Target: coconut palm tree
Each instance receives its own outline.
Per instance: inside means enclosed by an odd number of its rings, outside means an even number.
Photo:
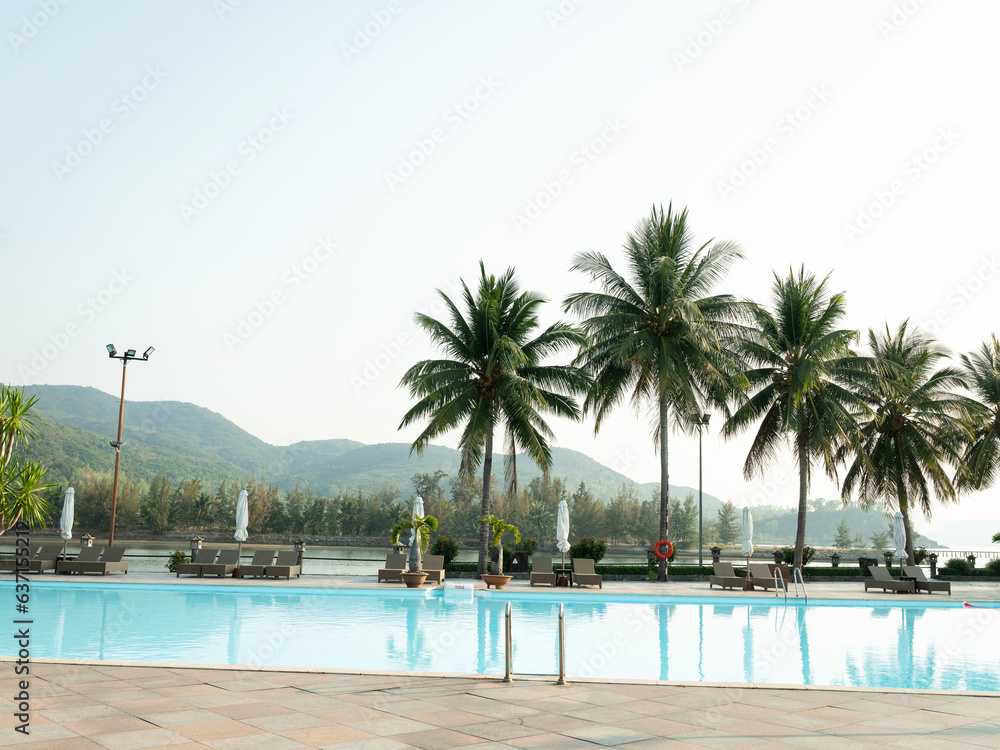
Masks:
[[[935,369],[947,355],[945,349],[921,333],[907,331],[908,322],[904,321],[893,335],[888,328],[881,334],[869,329],[868,345],[879,373],[874,389],[863,396],[871,410],[860,427],[857,445],[841,447],[841,457],[854,456],[843,482],[842,495],[845,503],[856,493],[862,507],[869,509],[877,503],[883,504],[887,512],[899,511],[903,516],[908,564],[915,565],[911,521],[912,510],[919,509],[929,520],[933,495],[942,501],[957,501],[957,493],[945,464],[960,465],[963,446],[970,435],[966,423],[975,405],[953,390],[964,385],[960,370],[947,366]]]
[[[985,489],[996,481],[1000,472],[1000,343],[994,334],[989,342],[984,343],[979,352],[961,356],[962,370],[968,387],[980,407],[972,416],[973,436],[962,463],[966,470],[957,477],[961,488]]]
[[[582,332],[560,321],[539,332],[538,311],[545,300],[538,293],[522,292],[511,268],[501,277],[488,276],[481,261],[479,287],[475,293],[462,281],[464,311],[442,291],[438,292],[450,316],[449,325],[421,313],[414,318],[448,358],[417,362],[404,375],[401,382],[418,401],[404,416],[399,429],[426,418],[427,425],[411,445],[411,452],[420,455],[432,439],[460,427],[461,472],[468,477],[481,462],[483,471],[481,515],[489,516],[494,437],[502,425],[505,441],[505,469],[508,493],[517,492],[516,454],[523,451],[546,473],[551,463],[549,439],[554,435],[542,415],[551,414],[580,420],[581,413],[573,394],[584,392],[590,383],[585,373],[573,365],[543,365],[545,357],[584,343]],[[480,523],[479,573],[485,573],[488,556],[488,525]]]
[[[802,268],[797,275],[791,270],[786,278],[774,277],[771,311],[753,303],[754,334],[740,341],[740,350],[751,366],[746,373],[752,395],[723,425],[722,435],[732,437],[760,422],[743,468],[746,478],[762,473],[778,456],[788,437],[798,463],[799,495],[794,566],[801,569],[805,537],[807,498],[813,461],[819,458],[829,476],[836,479],[836,451],[857,431],[855,416],[868,408],[852,387],[862,384],[872,385],[877,379],[867,358],[858,358],[849,348],[857,338],[857,331],[836,328],[846,312],[843,293],[829,294],[826,277],[821,282]]]
[[[668,433],[671,423],[688,432],[709,403],[725,410],[734,387],[740,385],[743,377],[732,353],[732,340],[747,334],[737,322],[745,306],[730,295],[710,295],[711,291],[743,253],[731,242],[710,242],[696,246],[687,222],[687,209],[675,214],[671,205],[666,212],[654,207],[650,216],[640,222],[625,242],[628,276],[617,273],[603,253],[587,252],[577,255],[570,270],[583,272],[600,285],[600,291],[575,293],[566,298],[564,308],[584,317],[583,327],[589,338],[576,359],[594,379],[584,404],[584,412],[594,412],[596,435],[608,414],[627,397],[637,409],[648,408],[652,416],[654,445],[659,446],[661,475],[659,537],[669,538],[669,468]],[[659,580],[666,581],[666,561],[660,561]]]
[[[19,453],[37,440],[39,421],[32,416],[31,411],[37,400],[37,396],[26,397],[23,389],[0,384],[0,535],[20,522],[34,528],[44,526],[50,516],[56,509],[45,496],[57,488],[56,484],[45,481],[47,470],[41,463],[22,459]]]

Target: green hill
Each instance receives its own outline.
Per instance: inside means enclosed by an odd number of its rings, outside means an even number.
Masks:
[[[405,495],[411,491],[410,479],[415,473],[441,471],[455,477],[460,465],[460,452],[443,446],[429,446],[421,457],[411,456],[406,442],[369,445],[346,439],[304,441],[288,446],[273,446],[251,435],[217,413],[190,403],[169,401],[151,402],[126,401],[123,433],[122,470],[147,483],[158,474],[167,473],[175,482],[198,477],[210,487],[223,479],[241,479],[255,473],[287,490],[299,482],[329,496],[348,491],[370,491],[386,484],[398,486]],[[105,474],[113,470],[114,454],[108,442],[116,436],[119,399],[95,389],[75,386],[33,386],[25,390],[38,397],[37,410],[47,423],[41,430],[43,439],[31,454],[47,464],[55,477],[67,480],[75,473],[90,470]],[[628,478],[578,451],[554,447],[551,476],[563,479],[572,490],[584,481],[594,497],[609,499]],[[518,461],[518,480],[523,486],[542,473],[531,461],[521,455]],[[722,502],[705,493],[705,512],[714,514]],[[650,483],[637,486],[642,499],[647,499],[658,484]],[[672,496],[679,498],[697,491],[683,486],[672,486]],[[495,453],[493,462],[500,482],[504,458]]]

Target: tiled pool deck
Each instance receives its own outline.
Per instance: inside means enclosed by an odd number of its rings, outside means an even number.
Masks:
[[[958,747],[1000,748],[1000,697],[924,691],[899,691],[583,682],[556,687],[551,680],[519,679],[512,686],[490,678],[350,674],[35,662],[31,682],[31,735],[14,732],[15,675],[9,661],[0,667],[0,747],[133,749],[162,747],[274,749],[312,747],[389,749],[394,748],[597,748],[845,748],[898,747],[946,749]],[[710,593],[706,583],[608,583],[604,593],[703,595]],[[900,599],[899,595],[864,593],[857,583],[810,584],[810,598]],[[371,578],[307,576],[298,580],[267,583],[275,586],[372,587]],[[198,585],[220,583],[219,579],[178,579],[161,573],[89,579],[120,584],[147,582]],[[953,601],[998,601],[998,584],[953,584]],[[544,591],[516,581],[509,588],[514,591]],[[761,592],[731,592],[731,597],[772,597]],[[600,595],[598,591],[574,590],[580,596]]]

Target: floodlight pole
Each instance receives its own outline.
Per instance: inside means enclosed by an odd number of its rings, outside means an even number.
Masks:
[[[699,569],[703,564],[703,512],[702,467],[702,437],[703,427],[707,426],[710,418],[710,414],[706,413],[701,416],[698,429],[699,437],[699,499],[698,533],[699,540],[698,561]]]
[[[108,547],[113,547],[116,516],[117,497],[120,463],[120,453],[122,444],[122,436],[126,374],[128,361],[148,361],[149,355],[153,352],[153,347],[148,348],[141,358],[135,356],[135,350],[128,350],[122,355],[117,355],[113,345],[108,345],[109,358],[120,359],[123,366],[119,416],[116,442],[112,444],[115,449],[115,464]]]

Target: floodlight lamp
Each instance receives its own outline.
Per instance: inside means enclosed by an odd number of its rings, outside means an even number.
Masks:
[[[154,352],[154,347],[150,346],[143,354],[143,359],[148,360],[149,356]]]
[[[709,419],[710,421],[711,414],[705,412],[702,416],[702,424],[706,425],[706,427],[709,423]]]
[[[112,344],[108,344],[106,348],[109,354],[109,357],[113,357],[115,356],[117,352],[115,346]]]
[[[124,355],[128,358],[134,358],[136,355],[136,350],[132,349],[128,349]]]

